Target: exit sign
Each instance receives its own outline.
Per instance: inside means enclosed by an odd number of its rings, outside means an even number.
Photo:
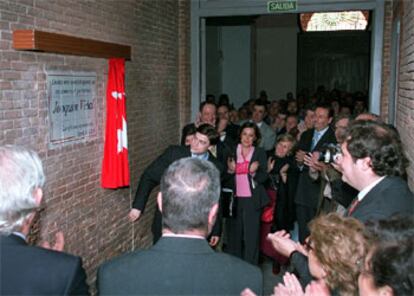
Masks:
[[[277,1],[269,1],[267,4],[268,13],[269,12],[285,12],[296,11],[297,9],[297,1],[295,0],[284,0],[286,1],[281,0]]]

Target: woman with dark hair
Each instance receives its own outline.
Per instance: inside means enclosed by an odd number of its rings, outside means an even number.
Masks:
[[[389,219],[372,222],[367,223],[367,236],[372,246],[366,258],[365,262],[364,271],[360,274],[358,282],[360,295],[383,295],[387,296],[400,295],[414,295],[414,218],[407,216],[395,216]]]
[[[233,153],[233,157],[230,157],[227,162],[227,172],[225,177],[231,184],[235,196],[234,201],[235,204],[234,215],[226,220],[226,227],[228,239],[226,251],[227,252],[253,264],[258,264],[259,246],[260,222],[261,210],[268,202],[268,198],[263,185],[268,178],[266,170],[266,156],[265,151],[257,146],[261,137],[259,129],[255,123],[247,122],[241,126],[239,134],[239,143]]]

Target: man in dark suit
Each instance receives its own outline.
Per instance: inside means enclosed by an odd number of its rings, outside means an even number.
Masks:
[[[146,168],[141,177],[132,207],[128,215],[130,221],[135,221],[141,217],[141,215],[144,210],[150,194],[153,189],[160,184],[161,177],[170,164],[181,158],[190,157],[194,157],[208,160],[215,164],[219,170],[222,170],[222,166],[208,150],[211,145],[216,145],[220,137],[214,127],[208,124],[203,124],[198,127],[190,146],[171,146],[167,148],[165,152],[156,159]],[[154,220],[152,226],[153,240],[154,244],[161,236],[161,214],[157,209],[155,213]],[[221,223],[217,222],[217,223],[210,239],[211,246],[214,246],[218,243],[221,231]]]
[[[336,139],[334,131],[330,126],[333,118],[333,110],[327,105],[318,105],[315,111],[315,121],[314,128],[306,131],[301,135],[296,155],[296,159],[300,173],[295,198],[296,214],[299,230],[299,239],[302,244],[309,233],[307,225],[309,221],[313,219],[316,214],[321,187],[320,180],[314,181],[309,174],[309,164],[312,163],[311,156],[312,152],[319,151],[325,145],[329,143],[336,143]]]
[[[217,253],[212,250],[205,239],[210,232],[218,211],[218,202],[220,194],[220,173],[211,162],[194,158],[186,158],[175,161],[166,171],[161,180],[161,191],[158,195],[157,201],[162,214],[163,235],[157,243],[148,250],[142,250],[127,254],[102,265],[98,272],[98,290],[100,295],[160,295],[164,294],[185,295],[189,294],[196,295],[238,295],[246,286],[258,294],[262,294],[262,274],[258,267],[249,264],[239,259],[223,253]]]
[[[362,121],[358,120],[352,126],[348,134],[346,141],[341,145],[342,151],[342,156],[338,162],[339,166],[342,171],[342,179],[353,187],[359,191],[357,198],[351,204],[348,209],[347,214],[363,222],[387,218],[395,214],[414,215],[414,197],[403,177],[406,177],[406,169],[408,162],[404,154],[400,139],[396,131],[384,124],[371,121]]]
[[[41,188],[45,179],[41,162],[38,156],[35,152],[16,146],[1,146],[0,151],[0,186],[1,190],[0,197],[0,295],[89,295],[85,272],[82,266],[81,258],[53,250],[28,245],[26,241],[35,213],[36,208],[40,205],[43,193]],[[62,245],[57,249],[63,249],[63,238],[61,234],[59,243]]]

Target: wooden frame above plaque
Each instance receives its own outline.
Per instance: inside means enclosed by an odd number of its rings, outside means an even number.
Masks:
[[[100,58],[124,58],[127,60],[131,60],[131,47],[129,46],[90,39],[71,36],[55,33],[47,32],[36,30],[15,30],[13,33],[13,48],[17,50],[21,50],[45,52],[54,53],[86,56]]]

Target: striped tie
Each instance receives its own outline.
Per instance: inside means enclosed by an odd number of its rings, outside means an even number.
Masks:
[[[354,211],[359,203],[359,201],[357,197],[356,200],[355,198],[348,209],[348,216],[352,216],[351,215]]]

